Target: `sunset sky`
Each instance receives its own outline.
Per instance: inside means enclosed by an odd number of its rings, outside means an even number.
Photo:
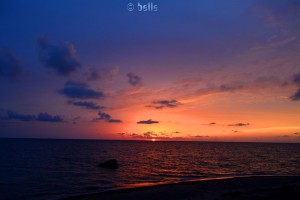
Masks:
[[[146,140],[161,140],[230,141],[291,142],[300,142],[300,1],[220,0],[207,1],[189,0],[172,0],[150,1],[158,6],[158,11],[138,11],[138,2],[145,5],[149,1],[120,0],[75,0],[29,1],[5,0],[0,2],[0,137],[43,138],[129,139]],[[127,3],[133,3],[136,8],[131,12],[127,10]]]

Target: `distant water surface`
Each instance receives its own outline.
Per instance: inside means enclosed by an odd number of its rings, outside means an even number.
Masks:
[[[167,183],[213,177],[219,177],[253,175],[300,175],[300,144],[245,143],[181,142],[156,142],[124,141],[78,140],[51,140],[29,139],[0,139],[0,199],[7,200],[29,199],[38,200],[51,200],[63,197],[128,187],[134,187],[151,184]],[[117,159],[120,166],[116,171],[97,167],[98,163],[113,158]]]

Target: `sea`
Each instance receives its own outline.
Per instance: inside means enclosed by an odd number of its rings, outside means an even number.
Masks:
[[[197,142],[133,141],[74,140],[50,139],[0,139],[0,200],[55,200],[66,197],[99,192],[152,185],[190,181],[212,178],[233,177],[259,175],[300,175],[300,144],[254,143]],[[100,168],[98,164],[110,159],[116,159],[120,167],[115,170]]]

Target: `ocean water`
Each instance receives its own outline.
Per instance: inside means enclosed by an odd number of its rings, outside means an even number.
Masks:
[[[300,175],[300,144],[245,143],[184,142],[112,141],[88,140],[56,140],[24,139],[0,139],[0,200],[10,199],[15,200],[19,199],[48,200],[57,199],[64,197],[129,187],[194,180],[205,178],[252,175]],[[113,158],[117,159],[120,168],[116,170],[103,169],[96,166],[101,162]]]

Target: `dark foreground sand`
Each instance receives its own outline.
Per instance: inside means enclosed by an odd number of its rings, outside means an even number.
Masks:
[[[193,182],[189,182],[173,184],[162,185],[125,189],[94,194],[66,198],[63,200],[163,200],[167,199],[178,200],[296,200],[300,199],[300,176],[258,176],[254,177],[244,177],[234,178],[216,179]]]

